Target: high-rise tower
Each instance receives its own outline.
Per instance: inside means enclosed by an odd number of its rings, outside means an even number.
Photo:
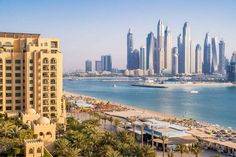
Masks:
[[[212,58],[212,52],[211,43],[211,39],[209,33],[207,33],[205,37],[204,46],[204,52],[203,71],[204,74],[211,74]]]
[[[178,61],[178,48],[176,47],[175,46],[172,50],[172,74],[174,75],[178,74],[178,64],[179,66]]]
[[[131,69],[131,64],[130,66],[131,63],[131,59],[132,61],[131,56],[131,55],[133,51],[133,32],[132,34],[131,30],[130,28],[127,34],[127,69],[131,70],[129,69]]]
[[[164,53],[165,51],[164,58],[164,66],[167,71],[171,73],[172,71],[172,39],[171,32],[169,28],[170,27],[166,27],[164,41]]]
[[[218,61],[219,63],[218,58],[219,60],[218,55],[218,49],[219,51],[217,39],[215,36],[213,39],[212,37],[212,64],[211,73],[217,73],[218,71]]]
[[[162,71],[163,70],[165,69],[165,65],[164,60],[165,60],[164,51],[164,26],[161,20],[159,20],[157,27],[157,65],[156,70],[157,68],[157,72],[159,75]]]
[[[226,71],[225,73],[225,43],[222,39],[219,44],[219,72],[220,74],[225,75]]]
[[[198,44],[197,44],[195,52],[195,71],[197,74],[201,74],[202,72],[202,50],[200,45]]]
[[[151,32],[147,35],[146,42],[146,61],[147,67],[146,65],[147,70],[154,70],[154,61],[155,45],[155,38],[153,33]]]
[[[183,45],[183,41],[182,34],[179,34],[179,36],[177,38],[178,54],[178,73],[184,73],[184,60]]]
[[[145,71],[146,69],[146,54],[145,49],[142,45],[142,47],[140,47],[139,60],[139,69],[141,69]]]
[[[191,72],[190,67],[191,69],[191,64],[190,66],[191,62],[190,58],[191,56],[190,57],[191,53],[191,46],[190,29],[189,25],[186,21],[183,28],[183,66],[182,64],[183,68],[183,73],[188,74],[192,73]]]

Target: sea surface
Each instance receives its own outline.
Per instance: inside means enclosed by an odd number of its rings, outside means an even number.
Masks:
[[[236,87],[187,87],[161,88],[155,88],[135,87],[130,85],[135,82],[122,80],[122,81],[111,79],[113,78],[95,78],[93,79],[69,80],[63,80],[63,86],[65,91],[72,92],[95,97],[128,105],[141,108],[159,112],[171,114],[180,117],[192,118],[201,121],[205,121],[213,124],[217,124],[226,127],[230,127],[236,130]],[[200,93],[194,94],[189,92],[196,89]]]

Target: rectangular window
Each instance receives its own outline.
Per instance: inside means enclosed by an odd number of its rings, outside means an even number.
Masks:
[[[30,94],[30,98],[33,98],[33,94]]]
[[[21,70],[21,67],[20,66],[16,66],[15,69],[16,70]]]
[[[16,105],[17,104],[21,103],[21,100],[15,100]]]
[[[11,66],[6,66],[6,70],[11,70]]]
[[[33,77],[33,73],[30,73],[29,76],[32,77]]]
[[[33,63],[33,59],[30,59],[30,63]]]
[[[21,80],[15,80],[15,83],[21,83]]]
[[[21,74],[19,73],[15,73],[15,77],[21,77]]]
[[[11,84],[13,82],[10,80],[6,80],[7,85],[8,84]]]
[[[30,80],[30,84],[33,84],[33,80]]]
[[[21,90],[21,87],[20,86],[16,86],[15,89],[16,90]]]
[[[11,110],[13,108],[11,106],[7,106],[6,109],[7,110]]]
[[[21,110],[21,106],[17,106],[16,105],[15,110]]]
[[[12,76],[11,73],[6,73],[6,77],[11,77]]]
[[[15,60],[15,64],[20,64],[21,62],[21,60]]]
[[[10,93],[6,93],[6,97],[11,97],[13,95]]]
[[[15,93],[16,98],[17,97],[21,97],[21,93]]]
[[[30,91],[33,91],[33,87],[30,87]]]
[[[7,90],[11,90],[11,86],[7,86],[6,89]]]
[[[30,70],[33,70],[33,66],[30,66]]]
[[[11,104],[13,102],[10,100],[6,100],[7,105],[8,104]]]
[[[11,60],[6,60],[7,65],[8,64],[11,64]]]

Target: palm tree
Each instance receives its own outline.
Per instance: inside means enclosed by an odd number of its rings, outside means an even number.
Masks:
[[[195,148],[194,146],[191,150],[193,154],[195,154],[196,157],[200,156],[199,155],[202,151],[200,147],[195,146]]]
[[[141,131],[141,143],[143,147],[144,140],[143,137],[144,139],[144,134],[143,136],[144,132],[144,125],[140,125]]]
[[[154,149],[149,145],[145,145],[143,146],[142,147],[142,155],[143,153],[142,157],[156,157],[156,153]]]
[[[174,157],[174,152],[173,151],[169,151],[168,153],[168,157]]]
[[[9,134],[12,138],[18,138],[22,129],[22,127],[16,126],[14,128],[10,129]]]
[[[68,151],[68,150],[70,143],[67,139],[63,138],[64,139],[60,139],[55,142],[55,150],[54,154],[56,154],[58,156],[66,156],[66,154]]]
[[[161,136],[158,138],[162,141],[163,153],[163,157],[165,156],[165,143],[168,138],[168,136]]]
[[[72,157],[78,157],[80,154],[80,149],[71,147],[69,147],[66,152],[65,156]]]
[[[4,121],[0,127],[0,134],[2,132],[5,137],[6,137],[9,132],[9,130],[10,130],[14,127],[14,123],[13,125],[12,123],[8,121]]]
[[[135,135],[136,133],[135,132],[136,126],[135,122],[130,123],[132,124],[133,133],[133,137],[135,141],[136,139]]]
[[[183,153],[187,152],[187,148],[186,145],[182,144],[178,144],[180,145],[177,145],[176,150],[180,152],[181,156],[182,157],[183,155]]]
[[[151,130],[152,132],[151,136],[152,144],[152,148],[154,145],[154,133],[153,126],[151,126]]]
[[[116,151],[112,149],[110,150],[106,153],[106,157],[121,157],[120,152],[118,151]]]
[[[120,124],[120,120],[118,119],[114,119],[114,124],[116,132],[117,132],[118,128],[118,127]]]

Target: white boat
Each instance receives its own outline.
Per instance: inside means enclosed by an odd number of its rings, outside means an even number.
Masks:
[[[113,87],[116,87],[116,84],[113,84]]]
[[[190,93],[195,94],[199,93],[199,91],[193,90],[191,91],[190,92]]]

